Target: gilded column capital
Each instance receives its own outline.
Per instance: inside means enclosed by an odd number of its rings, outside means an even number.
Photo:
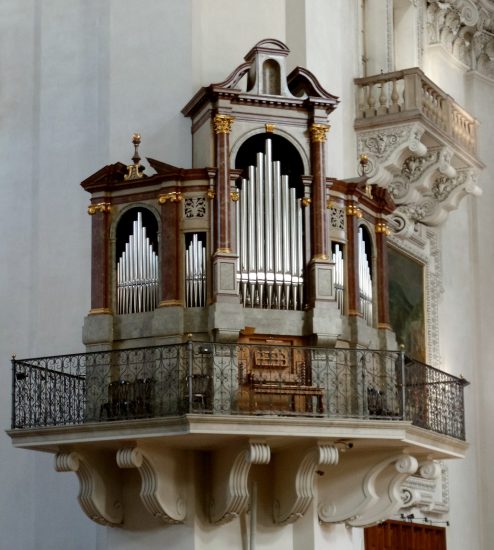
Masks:
[[[87,211],[89,215],[93,215],[99,213],[109,213],[111,210],[111,203],[102,202],[100,203],[94,204],[90,204],[87,209]]]
[[[215,134],[227,134],[231,133],[231,129],[234,119],[234,117],[228,115],[216,114],[213,120],[213,126]]]
[[[325,142],[326,140],[327,133],[330,129],[330,125],[313,123],[309,128],[311,140],[311,142]]]

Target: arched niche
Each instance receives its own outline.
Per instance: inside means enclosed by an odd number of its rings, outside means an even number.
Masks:
[[[114,235],[115,251],[114,255],[115,285],[115,311],[120,314],[139,313],[154,310],[159,303],[159,225],[157,217],[150,209],[142,206],[136,206],[125,210],[118,219],[114,228]]]

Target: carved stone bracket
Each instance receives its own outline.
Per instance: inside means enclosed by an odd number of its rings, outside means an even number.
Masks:
[[[420,464],[419,468],[417,473],[407,478],[402,485],[403,509],[417,508],[423,513],[446,513],[449,509],[449,505],[448,496],[449,492],[447,470],[445,466],[436,461],[428,461]]]
[[[117,526],[123,522],[123,509],[121,497],[120,483],[118,477],[119,473],[113,462],[106,456],[78,452],[58,453],[55,458],[55,471],[60,472],[75,472],[80,482],[80,490],[78,498],[81,508],[90,519],[105,526]]]
[[[185,501],[181,493],[181,479],[180,472],[183,467],[183,459],[182,455],[169,449],[165,451],[150,450],[137,447],[119,449],[116,457],[119,468],[136,468],[139,472],[142,482],[140,496],[145,507],[152,516],[166,523],[180,523],[184,521],[186,514],[186,508]]]
[[[339,456],[338,450],[334,445],[319,443],[317,446],[303,450],[295,457],[292,449],[276,455],[276,468],[275,497],[273,511],[275,523],[282,524],[293,523],[305,514],[315,495],[314,490],[314,478],[317,468],[322,465],[337,465]]]
[[[239,448],[230,447],[214,453],[212,467],[212,498],[210,504],[210,519],[212,523],[219,524],[228,522],[247,510],[249,502],[248,475],[252,464],[268,464],[271,457],[270,447],[262,442],[250,442],[247,448],[243,447]]]
[[[407,235],[413,232],[415,223],[421,223],[430,226],[437,226],[444,222],[451,211],[457,209],[462,198],[469,194],[476,196],[480,195],[481,191],[476,182],[478,178],[472,169],[457,170],[455,177],[449,177],[437,171],[426,183],[422,182],[422,196],[415,201],[401,203],[400,199],[395,201],[400,205],[391,217],[396,232]]]
[[[391,183],[394,173],[399,171],[403,161],[410,153],[418,157],[424,156],[427,152],[427,148],[420,140],[425,131],[424,127],[418,123],[405,124],[405,125],[362,131],[358,133],[358,155],[367,155],[368,159],[366,174],[369,180],[369,184],[377,183],[383,187]]]
[[[432,226],[440,225],[445,221],[449,213],[457,208],[462,198],[469,194],[476,196],[482,193],[476,182],[477,177],[475,169],[471,167],[455,168],[453,160],[454,152],[449,146],[428,148],[420,141],[425,129],[417,123],[407,125],[359,132],[358,153],[368,155],[367,175],[370,184],[376,183],[387,188],[398,207],[391,217],[391,226],[395,232],[405,236],[411,236],[417,223]]]
[[[416,472],[419,464],[414,457],[404,454],[383,455],[382,453],[370,455],[354,454],[348,453],[338,468],[331,471],[324,469],[324,476],[320,478],[319,495],[320,495],[319,516],[320,521],[329,523],[344,522],[348,525],[360,527],[376,523],[393,515],[403,506],[402,483],[410,475]]]

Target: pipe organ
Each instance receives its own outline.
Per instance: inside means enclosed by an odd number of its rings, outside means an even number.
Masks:
[[[187,307],[204,307],[206,303],[206,247],[203,235],[193,233],[191,237],[187,236],[187,242],[185,252],[185,290],[186,294],[185,298]]]
[[[330,139],[328,119],[339,100],[321,87],[315,76],[300,66],[287,75],[286,59],[289,49],[277,40],[269,39],[259,42],[225,81],[200,89],[181,112],[192,120],[193,168],[182,168],[147,157],[152,172],[146,174],[139,155],[140,135],[133,135],[133,164],[115,163],[101,168],[81,184],[92,195],[88,210],[92,220],[92,272],[91,311],[85,322],[85,342],[89,347],[136,346],[182,340],[189,334],[204,341],[233,342],[244,337],[246,329],[275,338],[297,338],[297,342],[331,346],[337,340],[360,343],[359,330],[368,344],[368,325],[377,331],[389,327],[389,315],[382,304],[387,301],[386,264],[386,218],[395,208],[387,190],[375,186],[368,190],[365,177],[342,180],[326,177],[326,139]],[[138,319],[128,318],[138,312],[147,314]],[[272,86],[273,73],[280,85]],[[353,318],[355,323],[344,322],[344,317]],[[249,79],[249,89],[242,89]]]
[[[117,310],[119,314],[138,313],[150,311],[156,308],[159,302],[158,265],[158,256],[154,251],[142,222],[142,213],[138,212],[137,217],[133,224],[133,230],[117,264]]]
[[[359,270],[359,285],[360,311],[370,327],[373,323],[373,290],[369,255],[371,250],[367,250],[362,227],[360,227],[358,234],[358,248]]]
[[[248,167],[248,178],[242,179],[237,206],[237,250],[239,256],[237,278],[240,289],[240,299],[244,307],[254,307],[272,309],[303,309],[303,256],[302,241],[303,231],[301,199],[297,198],[295,187],[291,186],[287,175],[282,175],[280,161],[272,161],[271,139],[265,139],[265,153],[257,153],[257,165]]]

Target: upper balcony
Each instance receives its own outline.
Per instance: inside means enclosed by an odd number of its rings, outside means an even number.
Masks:
[[[358,153],[368,158],[366,173],[371,183],[377,183],[387,188],[398,207],[395,216],[398,222],[396,230],[411,228],[417,223],[433,226],[441,224],[452,210],[456,209],[461,199],[468,194],[478,195],[480,190],[476,183],[478,171],[484,166],[477,155],[477,120],[439,87],[418,68],[403,70],[356,79],[356,114],[355,127],[358,139]]]

